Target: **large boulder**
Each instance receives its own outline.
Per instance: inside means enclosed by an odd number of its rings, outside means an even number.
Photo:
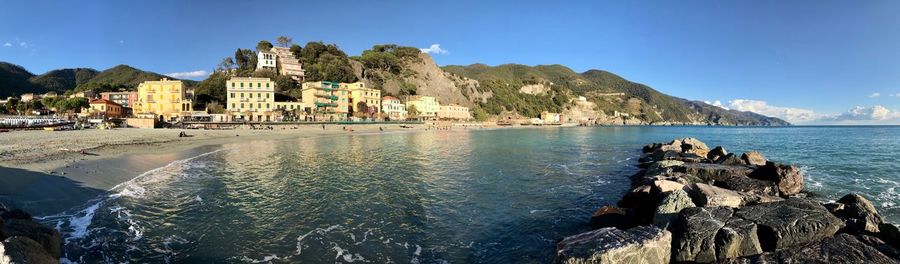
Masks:
[[[890,245],[896,248],[900,249],[900,229],[897,225],[886,223],[884,223],[878,226],[880,231],[879,237]]]
[[[860,241],[854,236],[847,234],[840,234],[833,237],[831,237],[788,250],[783,250],[775,252],[767,252],[756,256],[737,259],[730,259],[720,263],[855,263],[878,264],[895,264],[900,262],[885,255],[874,248]]]
[[[772,162],[766,162],[766,164],[758,168],[748,175],[753,178],[775,182],[778,187],[780,195],[785,197],[798,194],[803,190],[803,181],[804,183],[802,172],[795,166],[790,165],[776,164]]]
[[[746,163],[740,158],[736,155],[732,153],[731,154],[727,154],[723,156],[721,156],[714,162],[717,164],[725,165],[740,166],[746,165]]]
[[[598,209],[592,214],[590,222],[592,229],[597,229],[607,227],[614,227],[622,229],[626,229],[636,225],[635,221],[631,218],[626,209],[621,208],[614,206],[607,205]]]
[[[30,219],[7,219],[5,224],[0,230],[5,236],[10,237],[19,236],[26,237],[40,244],[48,254],[55,258],[59,258],[61,254],[61,250],[62,242],[60,233],[55,229],[45,226]]]
[[[878,213],[876,209],[872,203],[861,195],[855,194],[848,194],[838,200],[837,203],[842,204],[842,208],[834,211],[837,216],[845,220],[847,231],[853,233],[861,233],[865,232],[872,233],[879,233],[879,225],[884,223],[882,218]]]
[[[742,154],[741,158],[746,164],[756,166],[763,166],[765,165],[767,161],[765,157],[759,152],[755,151],[751,151]]]
[[[715,237],[716,255],[719,260],[756,255],[763,252],[758,238],[756,224],[746,220],[738,218],[731,218],[718,232]]]
[[[670,160],[662,160],[650,163],[644,173],[645,176],[650,176],[661,175],[671,173],[675,170],[673,169],[684,165],[684,161]]]
[[[712,182],[718,180],[722,180],[733,177],[747,176],[754,170],[745,166],[738,166],[703,163],[687,163],[679,167],[681,172],[693,175],[707,182]]]
[[[672,234],[668,231],[651,226],[641,226],[626,230],[621,230],[613,227],[599,229],[565,238],[557,244],[557,254],[554,262],[578,264],[587,263],[670,263]]]
[[[633,208],[645,203],[652,198],[651,194],[653,187],[649,185],[643,185],[634,188],[623,196],[621,200],[617,204],[618,206],[628,208]]]
[[[714,181],[713,185],[723,188],[740,192],[746,194],[766,196],[778,196],[778,187],[774,182],[755,179],[747,177],[732,177],[730,178]]]
[[[713,207],[720,206],[736,208],[742,206],[745,202],[746,196],[738,192],[701,183],[698,183],[691,186],[690,190],[690,194],[694,202],[697,206],[708,207]]]
[[[652,191],[660,193],[667,193],[672,192],[678,190],[683,190],[686,186],[683,184],[675,181],[667,180],[657,180],[652,182]]]
[[[683,153],[688,153],[695,154],[701,157],[706,157],[709,151],[709,149],[707,145],[701,141],[695,138],[685,138],[681,140],[681,148]]]
[[[726,156],[729,153],[722,146],[718,146],[710,150],[707,154],[707,158],[710,160],[715,161],[722,157]]]
[[[677,190],[670,193],[663,198],[656,210],[653,221],[653,224],[661,228],[666,228],[678,215],[681,210],[694,207],[695,205],[685,190]]]
[[[14,236],[6,239],[1,243],[0,248],[4,248],[0,251],[5,251],[5,254],[0,254],[0,263],[17,263],[40,264],[48,264],[59,263],[59,256],[54,257],[44,250],[43,246],[37,242],[29,238],[21,236]]]
[[[820,240],[824,238],[833,236],[843,225],[842,221],[830,213],[821,205],[814,201],[800,198],[792,198],[786,200],[743,207],[735,212],[734,216],[756,223],[761,246],[766,251],[771,251],[777,249],[784,249]]]
[[[732,214],[732,209],[725,207],[695,207],[682,210],[677,219],[673,222],[672,261],[679,262],[695,262],[706,263],[716,261],[716,235],[722,227],[724,227]]]

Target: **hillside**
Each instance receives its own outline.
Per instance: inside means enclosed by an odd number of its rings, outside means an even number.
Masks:
[[[73,69],[59,69],[50,71],[41,75],[35,76],[29,79],[30,82],[38,86],[45,88],[49,91],[64,92],[73,89],[78,85],[86,83],[97,75],[99,72],[93,69],[87,68],[77,68]]]
[[[40,75],[35,75],[20,66],[5,62],[0,62],[0,97],[4,97],[29,93],[44,93],[50,91],[62,93],[77,91],[94,90],[99,92],[123,89],[131,90],[137,87],[141,82],[164,78],[176,79],[156,73],[142,70],[126,65],[119,65],[99,72],[93,69],[87,68],[61,69],[53,70]],[[198,82],[187,80],[184,83],[188,86],[194,86]]]
[[[37,87],[28,80],[32,77],[35,76],[22,67],[14,64],[4,62],[0,62],[0,97],[6,97],[23,93],[34,92],[44,92],[47,90],[42,87]]]
[[[508,91],[503,98],[492,99],[479,105],[490,113],[506,110],[515,110],[520,114],[532,117],[536,111],[528,108],[536,103],[545,106],[560,105],[563,113],[588,119],[600,124],[702,124],[731,125],[788,125],[785,121],[752,113],[727,110],[700,102],[686,100],[661,93],[648,86],[630,81],[607,71],[594,70],[578,73],[562,65],[548,65],[530,66],[515,64],[507,64],[492,67],[480,63],[467,66],[450,66],[442,67],[445,71],[483,83],[502,84],[498,87]],[[577,96],[584,96],[589,101],[582,104],[559,104],[559,99],[565,99],[565,95],[571,96],[567,100]],[[514,89],[518,93],[509,93]],[[499,85],[493,85],[494,90]],[[523,100],[530,103],[521,103]],[[493,91],[496,96],[498,91]]]

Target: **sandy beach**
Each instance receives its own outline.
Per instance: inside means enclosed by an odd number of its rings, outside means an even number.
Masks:
[[[247,129],[221,130],[144,129],[124,128],[109,130],[49,131],[19,131],[0,133],[0,202],[27,209],[36,215],[44,215],[58,212],[79,205],[104,193],[110,189],[147,171],[164,166],[174,161],[194,156],[217,149],[223,144],[247,141],[329,136],[345,136],[378,133],[401,133],[425,131],[427,127],[413,124],[411,128],[403,128],[395,124],[361,125],[326,125],[324,130],[321,125],[302,125],[295,128],[268,130],[253,130]],[[190,137],[178,137],[183,130]]]

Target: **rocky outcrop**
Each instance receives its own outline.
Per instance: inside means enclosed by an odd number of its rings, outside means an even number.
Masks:
[[[780,195],[785,196],[789,196],[799,194],[803,189],[803,175],[798,167],[790,165],[777,164],[772,162],[766,162],[766,164],[753,171],[749,176],[753,178],[775,182],[778,188]]]
[[[589,239],[576,239],[571,241],[616,241],[632,230],[650,227],[665,229],[671,231],[671,262],[686,263],[900,263],[900,231],[896,225],[885,223],[872,203],[860,195],[850,194],[835,202],[823,204],[805,195],[799,195],[803,190],[803,174],[797,167],[768,161],[762,154],[754,151],[745,153],[739,158],[720,147],[709,150],[698,139],[687,138],[644,146],[639,168],[645,168],[631,177],[632,190],[626,193],[615,207],[605,206],[592,216],[591,224],[598,230],[575,236]],[[568,259],[576,263],[596,263],[610,251],[602,246],[581,247],[577,258],[559,258],[566,252],[560,251],[558,259]],[[616,257],[618,261],[624,262],[645,260]],[[567,248],[562,241],[559,249]]]
[[[642,226],[626,230],[608,227],[564,238],[557,246],[557,255],[554,262],[571,264],[592,263],[668,263],[670,259],[672,237],[669,231],[650,226]]]
[[[0,237],[0,246],[4,254],[0,254],[0,263],[6,263],[1,261],[8,258],[8,263],[58,263],[61,252],[62,241],[60,233],[56,230],[36,222],[25,212],[17,209],[11,210],[0,204]]]

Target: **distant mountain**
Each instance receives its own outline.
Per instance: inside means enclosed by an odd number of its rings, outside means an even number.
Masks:
[[[77,68],[73,69],[59,69],[50,71],[41,75],[35,76],[29,79],[30,82],[38,86],[45,88],[50,91],[63,92],[73,89],[78,85],[86,83],[97,75],[99,72],[93,69],[87,68]]]
[[[471,79],[480,81],[484,90],[485,83],[492,84],[486,88],[507,90],[500,94],[502,98],[489,98],[479,106],[497,112],[497,105],[506,110],[523,108],[528,109],[530,104],[547,105],[551,102],[540,102],[560,97],[567,93],[572,96],[584,96],[594,107],[576,107],[569,105],[564,107],[571,116],[582,116],[599,124],[682,124],[705,125],[790,125],[786,121],[753,113],[728,110],[700,102],[687,100],[667,95],[643,84],[632,82],[610,72],[599,70],[589,70],[580,74],[562,65],[545,65],[531,66],[516,64],[507,64],[496,66],[489,66],[482,64],[473,64],[466,66],[448,66],[442,67],[445,71]],[[511,93],[504,87],[511,87],[519,93]],[[534,110],[523,114],[533,116]],[[494,97],[499,94],[494,90]]]
[[[44,93],[50,91],[59,92],[93,90],[104,91],[122,89],[133,90],[142,82],[156,80],[163,78],[177,79],[160,74],[142,70],[126,65],[120,65],[101,71],[88,68],[58,69],[39,75],[35,75],[20,66],[5,62],[0,62],[0,97],[4,97],[29,93]],[[196,85],[196,81],[184,80],[187,86]]]
[[[5,62],[0,62],[0,97],[4,98],[8,96],[17,95],[22,93],[35,92],[46,92],[45,88],[36,86],[28,80],[35,75],[29,72],[21,66]]]

